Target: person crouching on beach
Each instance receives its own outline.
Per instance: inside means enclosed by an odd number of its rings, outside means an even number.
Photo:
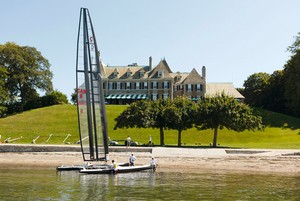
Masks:
[[[113,159],[112,162],[112,163],[110,167],[112,169],[112,173],[117,173],[118,169],[117,170],[117,165]]]

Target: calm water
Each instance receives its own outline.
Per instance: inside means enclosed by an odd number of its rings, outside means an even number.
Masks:
[[[77,172],[62,172],[58,173],[54,170],[8,170],[0,169],[0,200],[296,200],[300,200],[300,176],[259,175],[245,174],[204,173],[195,174],[181,173],[144,172],[113,175],[84,175]]]

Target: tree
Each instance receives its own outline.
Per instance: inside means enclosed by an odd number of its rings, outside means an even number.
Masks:
[[[287,114],[293,115],[299,117],[300,117],[300,81],[299,83],[300,77],[300,31],[296,37],[295,35],[295,41],[292,45],[288,47],[288,52],[289,50],[292,54],[292,55],[289,61],[285,64],[283,72],[283,77],[284,83],[283,81],[285,91],[284,96],[286,100],[286,105]]]
[[[74,91],[71,95],[71,102],[75,105],[77,105],[77,91],[75,88]]]
[[[274,71],[272,75],[265,73],[256,73],[248,77],[248,79],[244,83],[245,90],[241,93],[245,96],[245,102],[253,106],[260,107],[273,111],[287,114],[295,116],[300,117],[300,53],[300,31],[296,37],[295,35],[295,42],[286,49],[292,53],[290,60],[285,64],[283,72],[280,70]]]
[[[295,38],[295,42],[290,46],[286,49],[293,54],[296,54],[300,49],[300,32],[298,32],[298,35],[293,38]]]
[[[165,108],[164,111],[163,116],[166,122],[167,127],[170,129],[174,129],[178,131],[178,146],[181,146],[181,135],[183,130],[186,130],[193,127],[194,123],[194,116],[196,109],[196,105],[190,100],[186,97],[176,97],[170,105]]]
[[[269,86],[270,78],[271,77],[269,74],[260,72],[262,73],[255,73],[249,76],[245,82],[244,83],[244,89],[243,94],[245,97],[245,103],[246,103],[252,106],[259,107],[264,107],[265,101],[265,92],[268,86]]]
[[[151,119],[150,118],[149,106],[149,102],[145,101],[141,100],[143,101],[137,101],[130,104],[128,108],[123,111],[119,116],[115,118],[116,123],[114,127],[114,129],[121,128],[135,128],[133,127],[140,128],[145,128],[149,127]]]
[[[270,110],[276,112],[282,113],[286,113],[286,100],[284,95],[285,93],[285,87],[284,83],[285,83],[283,71],[281,70],[276,70],[278,71],[274,71],[271,75],[269,85],[266,89],[264,93],[265,93],[264,97],[265,97],[264,103],[265,109]]]
[[[66,95],[61,92],[60,92],[56,90],[55,90],[53,91],[52,91],[46,94],[45,96],[41,97],[42,107],[44,107],[54,105],[63,104],[67,104],[69,103]]]
[[[284,67],[284,81],[285,91],[284,96],[286,100],[286,103],[287,113],[295,116],[300,117],[300,50],[298,50],[291,58]]]
[[[244,96],[244,88],[236,88],[236,90]]]
[[[0,45],[0,68],[5,68],[7,73],[8,78],[5,81],[5,87],[9,95],[10,103],[14,103],[18,98],[23,106],[29,101],[37,94],[37,90],[45,91],[48,92],[52,91],[52,82],[51,80],[53,76],[52,72],[50,70],[50,65],[47,59],[44,58],[40,52],[35,49],[37,48],[26,46],[20,46],[14,43],[9,42],[3,45]]]
[[[166,120],[164,115],[164,111],[170,104],[170,100],[158,99],[160,100],[154,101],[140,101],[134,102],[116,118],[115,119],[116,123],[114,127],[114,129],[121,128],[135,128],[133,127],[142,128],[158,128],[160,131],[160,143],[162,147],[164,144],[164,130],[167,126],[166,125]]]
[[[7,109],[5,105],[8,100],[8,94],[6,89],[5,91],[5,81],[8,77],[6,69],[2,66],[0,66],[0,117],[3,117],[4,116]]]
[[[201,102],[199,102],[196,121],[195,124],[198,129],[214,129],[213,146],[214,147],[218,146],[217,145],[218,130],[225,127],[230,130],[235,130],[233,131],[241,132],[245,130],[249,130],[262,129],[262,122],[261,117],[254,115],[253,110],[247,105],[243,103],[240,103],[233,98],[223,94],[213,97],[206,98]]]
[[[150,124],[152,128],[158,128],[160,132],[160,145],[163,146],[165,145],[164,138],[164,129],[168,127],[167,126],[168,120],[164,117],[167,117],[164,115],[166,107],[167,109],[171,104],[171,100],[169,99],[158,99],[158,100],[150,102],[150,114],[151,124]]]

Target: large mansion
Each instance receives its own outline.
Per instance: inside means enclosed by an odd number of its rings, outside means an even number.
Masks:
[[[106,102],[112,104],[128,104],[136,100],[146,99],[149,100],[156,100],[160,98],[168,99],[167,98],[173,99],[179,96],[186,96],[192,100],[197,101],[205,96],[212,96],[223,92],[240,100],[243,101],[244,97],[233,87],[232,83],[206,83],[206,70],[205,66],[202,67],[200,75],[195,68],[189,73],[177,72],[172,72],[172,71],[165,59],[161,60],[157,66],[153,67],[152,64],[152,59],[150,56],[149,60],[149,64],[145,66],[140,66],[135,63],[125,66],[106,66],[101,62],[100,66],[104,84],[104,93]]]

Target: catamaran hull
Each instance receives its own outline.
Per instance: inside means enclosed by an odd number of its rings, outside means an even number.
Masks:
[[[143,166],[131,166],[127,167],[125,166],[123,167],[119,167],[115,170],[110,168],[108,169],[82,169],[81,168],[80,173],[91,174],[108,174],[125,173],[137,172],[149,170],[151,171],[155,171],[155,167],[154,169],[153,166],[149,165],[145,165]]]
[[[82,165],[65,165],[59,166],[55,169],[58,171],[78,171],[84,169],[108,169],[109,167],[110,166],[105,164],[102,164],[98,165],[88,165],[90,166]],[[121,164],[117,164],[120,166],[129,166],[129,163],[119,163]]]
[[[85,168],[92,169],[103,169],[109,167],[106,165],[96,165],[87,167],[84,165],[61,165],[63,166],[59,166],[55,169],[58,171],[78,171]]]

